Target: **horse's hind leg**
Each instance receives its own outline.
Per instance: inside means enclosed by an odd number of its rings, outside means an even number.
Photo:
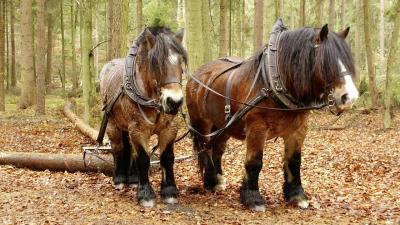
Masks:
[[[300,169],[301,163],[301,148],[307,132],[307,127],[303,127],[289,136],[284,137],[285,151],[284,164],[283,168],[284,172],[284,178],[285,180],[283,188],[284,196],[286,201],[288,202],[297,204],[300,208],[307,208],[309,205],[301,183]]]
[[[113,181],[115,188],[119,190],[123,188],[127,180],[127,170],[129,166],[131,158],[129,151],[127,152],[124,145],[123,132],[116,127],[111,123],[110,123],[107,129],[107,133],[110,139],[113,155],[114,162]]]
[[[166,129],[162,130],[159,136],[159,143],[161,155],[160,158],[160,163],[162,171],[162,178],[160,194],[162,199],[164,203],[170,204],[174,204],[178,203],[177,197],[178,199],[179,192],[176,185],[173,168],[174,162],[174,143],[177,131],[177,127],[176,126]]]
[[[129,136],[128,132],[123,132],[124,156],[125,161],[120,162],[124,165],[124,169],[126,169],[126,184],[128,185],[137,184],[138,182],[138,177],[136,165],[135,159],[134,161],[131,156],[132,148],[132,147],[129,141]],[[128,160],[129,158],[129,162]]]
[[[214,190],[219,191],[224,191],[226,188],[226,180],[223,176],[222,165],[222,157],[225,151],[226,145],[226,143],[229,138],[229,136],[225,135],[221,135],[213,141],[212,150],[212,158],[216,172],[217,182],[216,187],[215,185]]]
[[[192,132],[193,136],[193,146],[198,159],[200,170],[201,176],[202,174],[204,188],[210,190],[214,190],[215,186],[218,184],[217,173],[214,163],[212,159],[212,147],[210,142],[210,138],[201,136],[195,132]],[[191,127],[195,129],[198,133],[207,134],[211,132],[211,125],[203,121],[198,121],[194,122],[192,119],[191,123]]]

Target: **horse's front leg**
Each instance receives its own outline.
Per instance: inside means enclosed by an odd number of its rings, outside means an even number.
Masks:
[[[285,149],[284,164],[283,168],[284,172],[284,179],[285,179],[283,188],[284,196],[285,200],[290,203],[296,203],[299,207],[304,209],[308,207],[309,203],[308,202],[301,183],[300,167],[301,165],[301,150],[307,131],[307,126],[303,126],[295,132],[290,135],[283,137],[284,139]]]
[[[258,182],[259,178],[259,174],[262,168],[263,160],[262,162],[263,152],[263,148],[267,133],[265,126],[261,125],[260,123],[254,122],[247,127],[246,132],[246,141],[247,149],[245,165],[245,174],[240,192],[241,202],[245,205],[251,209],[255,211],[265,211],[265,200],[261,195],[259,191],[259,187]]]
[[[135,124],[129,126],[129,135],[132,147],[132,158],[135,160],[138,174],[138,181],[137,197],[139,204],[145,207],[153,207],[155,204],[155,198],[156,196],[154,191],[149,180],[150,157],[148,151],[148,144],[150,136],[149,129]]]
[[[160,194],[162,199],[164,203],[170,204],[174,204],[178,203],[178,198],[179,192],[176,186],[173,168],[174,162],[174,144],[176,135],[178,130],[177,126],[173,125],[162,130],[159,135],[159,145],[161,154],[160,159],[160,163],[162,171],[162,177]]]

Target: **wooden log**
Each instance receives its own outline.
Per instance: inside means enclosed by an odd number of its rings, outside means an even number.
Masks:
[[[73,103],[69,102],[67,102],[64,107],[64,109],[63,111],[65,115],[81,132],[85,135],[89,137],[93,140],[96,141],[98,133],[98,130],[95,129],[91,127],[87,124],[73,112],[72,107],[73,109]],[[104,139],[104,143],[109,143],[109,138],[108,140],[107,134]]]
[[[108,175],[112,175],[113,165],[112,156],[108,155],[101,155],[100,157],[104,159],[104,161],[90,154],[86,156],[86,166],[84,165],[83,156],[75,154],[52,154],[48,153],[20,152],[0,152],[0,165],[12,165],[18,168],[28,168],[34,170],[66,171],[71,172],[101,172]]]
[[[42,171],[45,170],[55,171],[82,172],[101,172],[107,175],[112,175],[113,167],[112,155],[97,155],[100,157],[91,154],[87,154],[85,159],[86,167],[84,163],[82,155],[74,154],[58,154],[46,153],[24,152],[0,152],[0,165],[11,165],[20,168],[25,168]],[[151,166],[150,173],[158,169],[160,165],[160,161],[156,160],[151,162]],[[175,162],[182,161],[192,157],[190,156],[183,156],[179,157],[176,157]]]

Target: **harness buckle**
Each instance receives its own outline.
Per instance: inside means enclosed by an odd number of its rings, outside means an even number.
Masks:
[[[231,112],[231,106],[229,105],[225,105],[224,110],[225,114],[230,114]]]
[[[333,107],[335,104],[335,98],[332,92],[330,92],[328,96],[328,107]]]
[[[283,89],[281,85],[280,85],[278,81],[274,81],[275,89],[278,91],[282,91]]]

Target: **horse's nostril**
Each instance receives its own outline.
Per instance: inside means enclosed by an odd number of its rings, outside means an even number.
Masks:
[[[341,98],[342,104],[346,104],[346,103],[348,100],[348,94],[344,94],[344,96],[343,94]]]
[[[183,101],[181,98],[179,101],[176,101],[171,98],[172,97],[167,97],[166,101],[169,106],[175,109],[179,108],[181,105]]]

